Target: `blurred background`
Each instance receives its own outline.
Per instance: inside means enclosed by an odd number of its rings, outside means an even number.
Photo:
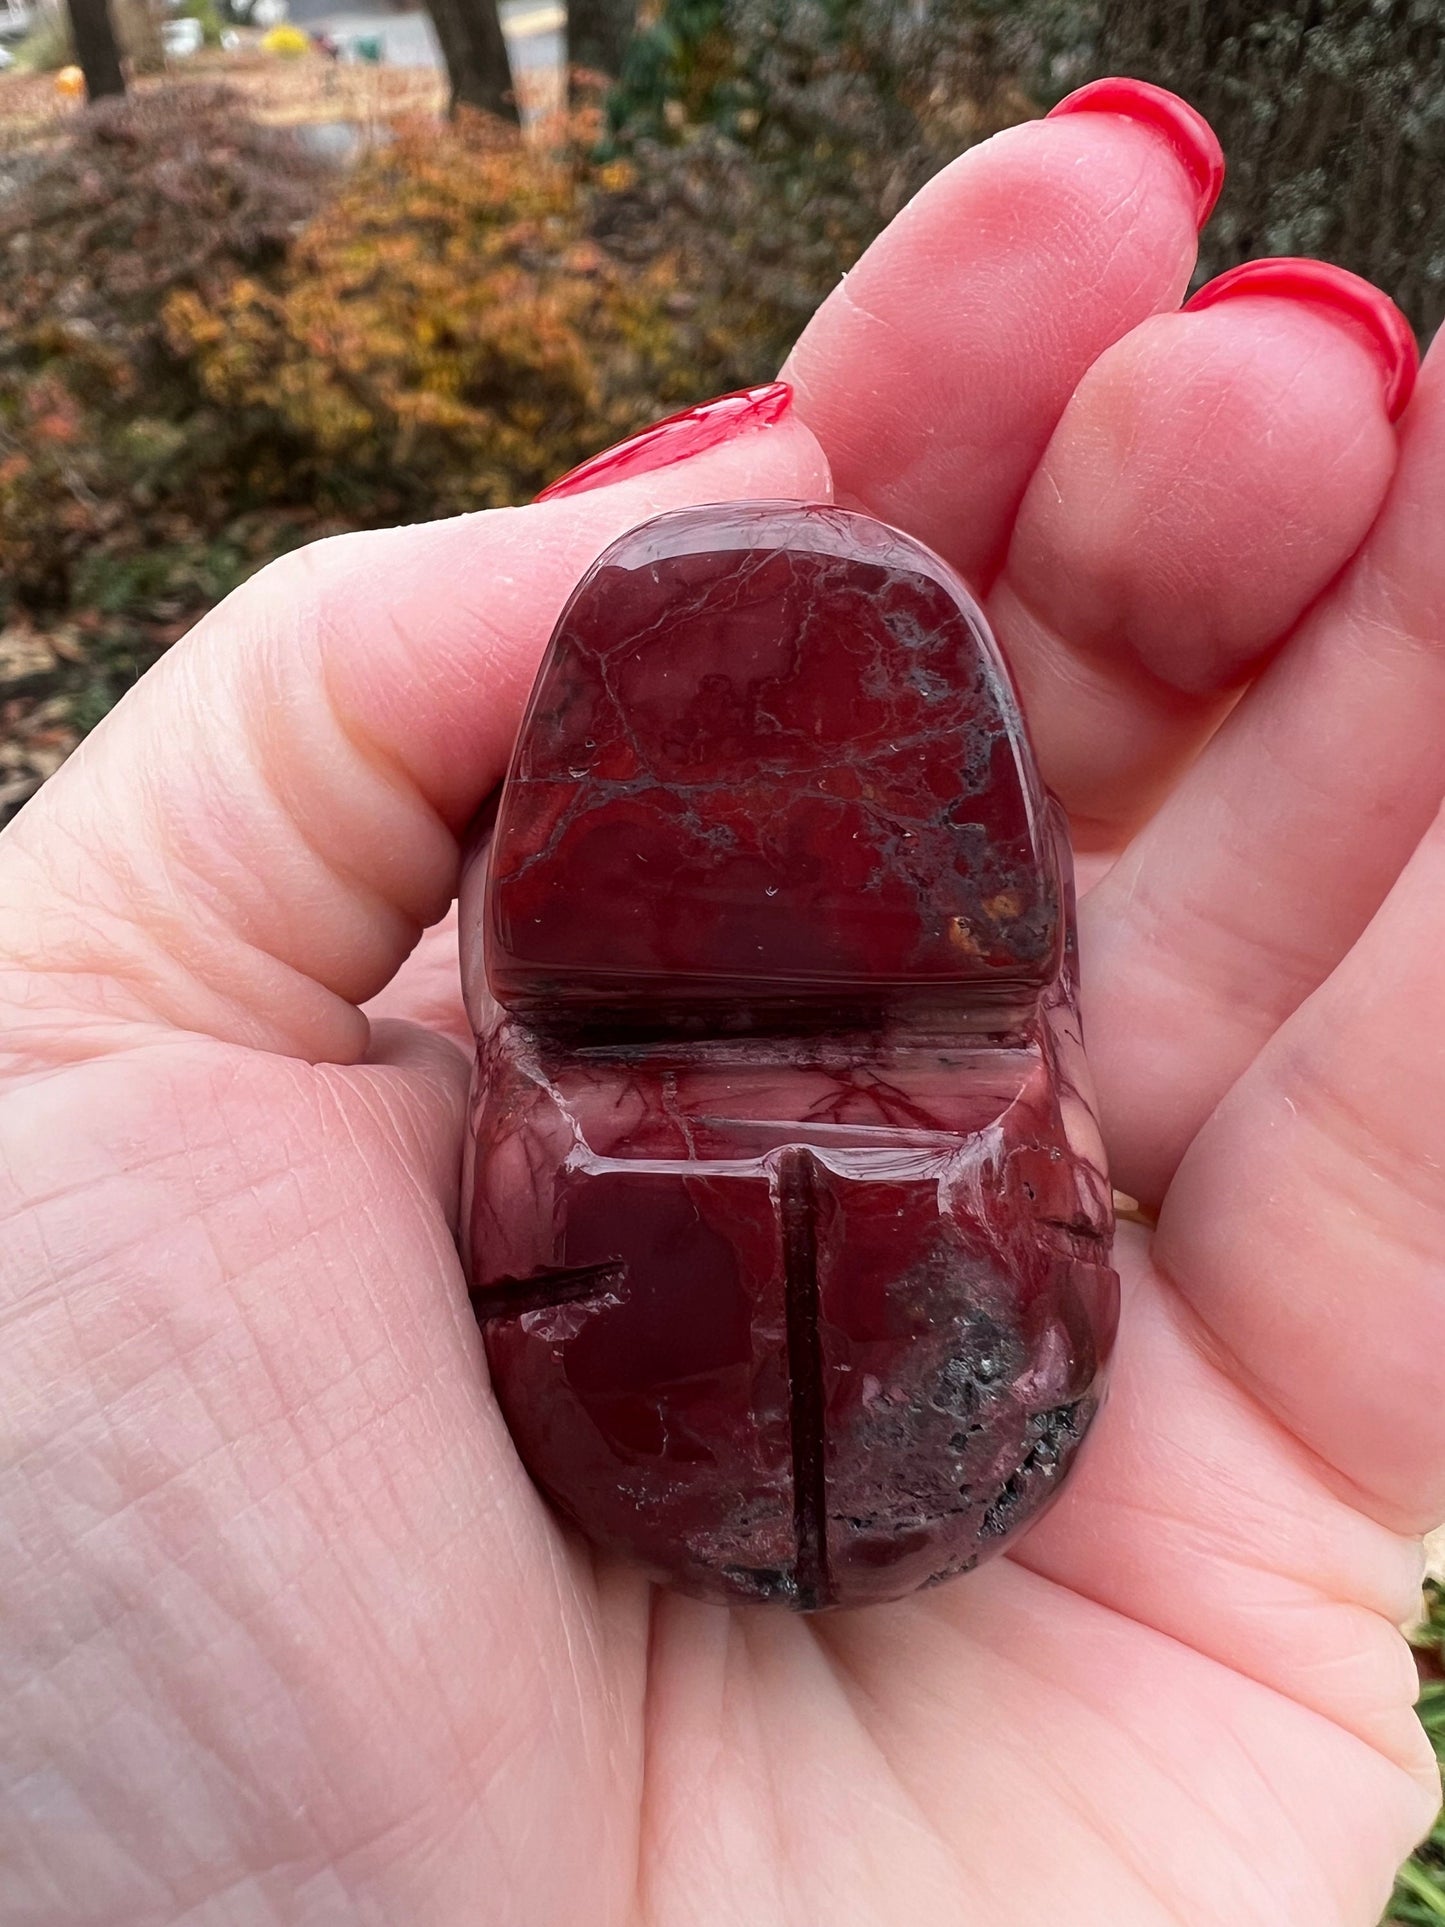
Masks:
[[[0,821],[19,807],[147,663],[230,588],[277,552],[331,531],[520,501],[585,455],[689,400],[770,377],[807,314],[918,185],[962,149],[1103,72],[1129,72],[1173,86],[1211,117],[1231,159],[1229,183],[1206,237],[1200,279],[1254,253],[1317,253],[1370,275],[1394,294],[1426,337],[1445,309],[1445,0],[571,0],[123,0],[0,0]]]
[[[1223,138],[1231,169],[1197,278],[1256,254],[1314,253],[1368,275],[1394,295],[1425,342],[1445,316],[1445,0],[641,0],[77,0],[0,0],[0,825],[27,800],[139,673],[222,595],[277,553],[330,532],[526,500],[557,472],[660,415],[708,394],[770,378],[808,313],[921,182],[963,149],[1102,73],[1132,73],[1170,86],[1204,111]],[[1401,1870],[1391,1921],[1445,1924],[1445,1829]],[[1432,1580],[1417,1633],[1426,1726],[1445,1750],[1445,1592]]]

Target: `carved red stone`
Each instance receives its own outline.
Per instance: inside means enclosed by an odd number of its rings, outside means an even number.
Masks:
[[[1043,794],[1011,687],[980,611],[944,563],[900,532],[833,508],[754,502],[672,512],[633,530],[599,560],[564,612],[537,680],[487,852],[474,860],[463,888],[463,976],[480,1042],[466,1208],[468,1263],[496,1391],[524,1462],[557,1509],[595,1541],[702,1595],[816,1608],[888,1599],[968,1568],[1001,1546],[1055,1494],[1097,1405],[1116,1320],[1111,1204],[1076,1025],[1069,848],[1060,815]]]

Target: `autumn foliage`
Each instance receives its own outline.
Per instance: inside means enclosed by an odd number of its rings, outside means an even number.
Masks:
[[[555,473],[690,393],[694,370],[680,360],[666,264],[627,272],[587,236],[585,192],[567,161],[520,149],[513,138],[476,117],[443,132],[428,122],[399,127],[392,142],[369,156],[297,239],[278,277],[239,276],[217,298],[191,291],[171,298],[164,316],[172,349],[191,364],[210,405],[265,426],[248,486],[270,492],[282,485],[278,467],[311,498],[348,506],[358,493],[388,513],[411,515],[498,505],[532,494]]]
[[[192,89],[104,103],[82,114],[25,185],[0,203],[0,578],[13,599],[67,602],[74,572],[100,546],[155,539],[151,521],[214,479],[214,444],[203,449],[193,427],[197,385],[166,343],[161,317],[167,299],[181,291],[220,291],[238,271],[265,273],[278,267],[293,235],[320,203],[326,176],[292,142],[249,121],[224,89]]]
[[[89,115],[0,218],[0,573],[11,601],[39,610],[84,602],[98,575],[231,538],[239,567],[322,527],[402,520],[525,499],[562,468],[729,375],[665,259],[624,265],[590,237],[593,202],[618,186],[621,168],[596,170],[568,160],[586,141],[548,156],[479,117],[398,127],[345,174],[319,168],[287,137],[254,127],[231,97],[190,89]]]

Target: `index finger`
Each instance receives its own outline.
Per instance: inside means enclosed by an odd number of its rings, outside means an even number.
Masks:
[[[1141,82],[1108,82],[1081,90],[1047,118],[1007,130],[967,152],[928,184],[868,250],[810,322],[785,366],[803,418],[819,437],[832,469],[837,500],[900,526],[930,544],[982,590],[999,566],[1023,492],[1076,385],[1097,357],[1149,315],[1178,307],[1195,263],[1198,233],[1222,178],[1222,156],[1208,124],[1175,96]]]

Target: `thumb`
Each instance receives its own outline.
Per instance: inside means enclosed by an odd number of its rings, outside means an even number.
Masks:
[[[613,538],[655,512],[692,503],[763,496],[830,500],[828,470],[816,442],[790,411],[736,415],[729,439],[671,465],[559,499],[422,526],[337,537],[277,561],[220,606],[140,682],[0,839],[0,1036],[14,1068],[62,1062],[134,1041],[136,1026],[168,1025],[314,1060],[355,1061],[367,1047],[368,1021],[356,1006],[387,983],[426,925],[442,915],[455,888],[459,831],[502,774],[537,660],[571,588]]]

